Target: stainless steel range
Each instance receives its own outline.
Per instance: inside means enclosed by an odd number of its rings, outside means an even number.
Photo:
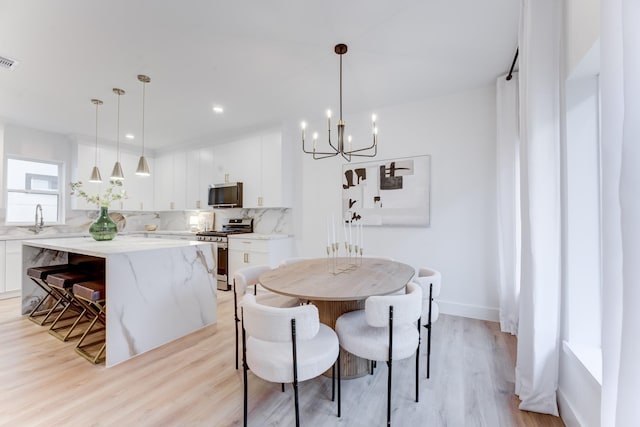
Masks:
[[[228,241],[227,237],[229,234],[248,233],[253,232],[253,218],[229,218],[222,226],[222,231],[204,231],[196,234],[197,241],[204,241],[216,243],[217,249],[217,257],[216,261],[217,269],[217,288],[220,290],[229,290],[228,280]]]

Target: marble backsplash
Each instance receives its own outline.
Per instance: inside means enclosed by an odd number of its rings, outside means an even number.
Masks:
[[[207,229],[220,230],[225,220],[229,218],[254,218],[254,232],[262,234],[293,234],[293,222],[290,208],[275,208],[255,209],[231,208],[229,209],[217,209],[205,211],[166,211],[150,212],[128,211],[113,211],[109,214],[117,224],[119,232],[134,232],[145,231],[145,225],[157,225],[157,231],[199,231]],[[89,225],[98,217],[98,211],[90,210],[73,210],[67,214],[66,223],[62,225],[45,225],[44,229],[39,233],[40,236],[73,233],[81,233],[88,232]],[[33,235],[32,226],[1,226],[0,235],[23,236],[28,237]]]

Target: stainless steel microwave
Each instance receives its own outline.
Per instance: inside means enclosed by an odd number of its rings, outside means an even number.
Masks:
[[[242,182],[218,184],[209,187],[208,204],[209,205],[215,208],[222,208],[243,207],[243,186]]]

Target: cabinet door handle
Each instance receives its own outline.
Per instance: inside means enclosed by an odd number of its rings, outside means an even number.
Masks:
[[[249,263],[248,257],[249,259],[249,255],[248,253],[244,253],[244,263]]]

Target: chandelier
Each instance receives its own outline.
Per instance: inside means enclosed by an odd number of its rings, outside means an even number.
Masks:
[[[350,162],[353,156],[362,157],[374,157],[377,153],[377,136],[378,130],[376,124],[376,116],[372,114],[372,141],[371,145],[363,148],[353,149],[351,135],[347,135],[347,146],[345,146],[345,124],[342,114],[342,57],[347,51],[347,44],[337,44],[334,49],[335,53],[340,56],[340,100],[339,119],[337,125],[337,143],[335,146],[331,139],[331,110],[327,110],[328,134],[328,143],[330,148],[326,151],[318,151],[318,136],[317,132],[313,132],[313,146],[312,150],[308,150],[305,146],[305,135],[306,123],[302,121],[302,148],[304,153],[312,154],[314,159],[320,159],[333,157],[339,154],[347,161]]]

